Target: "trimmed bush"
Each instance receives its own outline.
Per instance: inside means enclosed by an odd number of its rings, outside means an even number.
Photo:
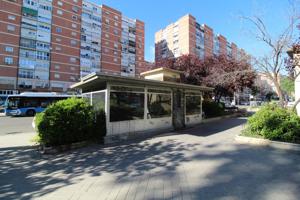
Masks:
[[[263,138],[273,140],[298,143],[300,142],[299,138],[300,136],[300,118],[293,112],[289,110],[280,107],[274,104],[271,104],[264,106],[256,113],[248,119],[247,126],[245,133],[247,135],[253,136],[257,136]]]
[[[219,103],[211,101],[203,101],[202,104],[202,108],[205,114],[205,117],[209,118],[214,117],[220,116],[224,114],[224,111],[225,107],[223,103]]]
[[[100,140],[104,136],[106,132],[105,121],[105,115],[103,111],[95,112],[92,107],[84,99],[72,98],[67,99],[59,101],[47,107],[45,111],[37,115],[35,122],[37,131],[40,138],[40,143],[41,143],[47,146],[53,146],[64,145],[84,141],[91,141]]]

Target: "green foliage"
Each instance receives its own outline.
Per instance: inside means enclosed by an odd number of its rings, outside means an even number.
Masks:
[[[204,101],[203,100],[202,105],[203,113],[204,111],[206,117],[208,118],[220,116],[224,114],[224,111],[225,107],[223,103],[219,103],[210,101]]]
[[[294,81],[287,77],[283,77],[281,80],[281,84],[280,82],[282,90],[288,94],[289,95],[291,95],[295,90],[295,86]]]
[[[246,131],[246,135],[249,135],[261,137],[267,139],[280,141],[291,142],[299,142],[300,132],[300,119],[295,113],[288,110],[280,107],[274,104],[268,104],[260,109],[258,112],[248,119],[247,127]]]
[[[98,140],[104,136],[106,132],[105,121],[105,115],[103,111],[94,111],[92,107],[85,100],[76,98],[71,98],[59,101],[47,107],[45,111],[37,115],[36,116],[35,124],[40,138],[40,143],[41,143],[47,146],[54,146],[61,145],[90,140]]]

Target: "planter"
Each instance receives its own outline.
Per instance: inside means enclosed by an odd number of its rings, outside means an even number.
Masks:
[[[233,114],[225,115],[217,117],[203,119],[201,123],[207,123],[216,121],[229,118],[237,117],[241,117],[244,115],[240,113],[235,113]]]
[[[300,151],[300,144],[290,143],[285,142],[273,141],[266,139],[249,137],[245,136],[237,135],[235,137],[235,141],[236,141],[242,144],[248,144],[260,146],[266,146],[279,149],[287,150]]]
[[[87,146],[87,145],[91,143],[87,141],[82,141],[84,142],[78,142],[70,144],[57,146],[49,147],[44,146],[46,145],[40,145],[40,147],[39,149],[42,154],[54,154],[67,151],[69,150],[76,149]]]

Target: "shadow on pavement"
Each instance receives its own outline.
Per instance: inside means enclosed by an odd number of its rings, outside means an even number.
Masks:
[[[54,191],[64,186],[74,184],[72,178],[82,176],[80,175],[100,176],[105,172],[114,174],[123,181],[130,181],[133,177],[140,176],[155,168],[160,168],[170,172],[174,171],[179,164],[188,160],[184,156],[184,152],[193,147],[187,146],[182,142],[168,140],[167,142],[154,142],[150,143],[146,141],[134,144],[123,144],[116,146],[106,147],[102,148],[98,146],[89,147],[66,153],[57,155],[42,155],[34,149],[28,147],[0,148],[0,199],[20,199],[21,195],[27,194],[21,199],[30,199],[34,197],[38,197]],[[58,173],[63,174],[63,176],[54,176]],[[45,189],[46,185],[48,189]]]
[[[198,125],[197,125],[193,127],[178,131],[175,133],[182,134],[188,134],[197,136],[201,136],[205,137],[208,136],[225,131],[232,128],[245,124],[247,121],[247,119],[245,118],[231,118],[229,119],[221,120],[213,122],[206,123]]]
[[[300,196],[300,157],[294,153],[267,148],[260,148],[246,145],[230,144],[224,144],[220,141],[216,141],[211,145],[205,145],[206,140],[201,139],[202,143],[180,141],[179,139],[155,138],[155,139],[113,146],[101,147],[97,145],[58,155],[42,156],[34,149],[28,147],[0,148],[0,199],[30,199],[40,197],[66,186],[76,184],[84,178],[81,176],[100,177],[108,173],[116,178],[114,186],[137,181],[137,177],[141,177],[156,169],[156,176],[165,181],[173,182],[177,185],[196,184],[192,187],[173,192],[171,196],[167,196],[157,199],[181,198],[184,193],[191,195],[191,199],[219,199],[223,198],[234,199],[267,199],[262,194],[268,195],[268,192],[280,192],[284,190],[291,194]],[[238,119],[236,120],[227,120],[216,125],[210,124],[204,124],[197,128],[189,129],[189,134],[203,136],[208,136],[216,133],[221,130],[228,129],[243,124],[246,120]],[[179,169],[184,166],[189,177],[185,183],[174,179]],[[209,130],[208,134],[203,130]]]

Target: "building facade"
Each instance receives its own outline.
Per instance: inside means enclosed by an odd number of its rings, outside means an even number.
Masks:
[[[84,0],[2,0],[0,3],[0,93],[11,91],[49,91],[66,92],[74,82],[78,82],[80,78],[94,72],[100,72],[109,73],[127,76],[134,76],[145,70],[144,67],[144,24],[142,21],[128,18],[119,11],[104,5],[97,5]]]
[[[214,34],[213,29],[208,26],[204,24],[200,25],[192,15],[188,14],[180,18],[179,20],[156,32],[155,37],[155,60],[156,62],[162,59],[168,58],[179,57],[180,55],[189,54],[198,56],[200,59],[204,59],[206,57],[218,56],[222,55],[231,58],[237,59],[245,53],[242,49],[238,49],[237,45],[231,42],[228,42],[224,36],[220,34]]]

